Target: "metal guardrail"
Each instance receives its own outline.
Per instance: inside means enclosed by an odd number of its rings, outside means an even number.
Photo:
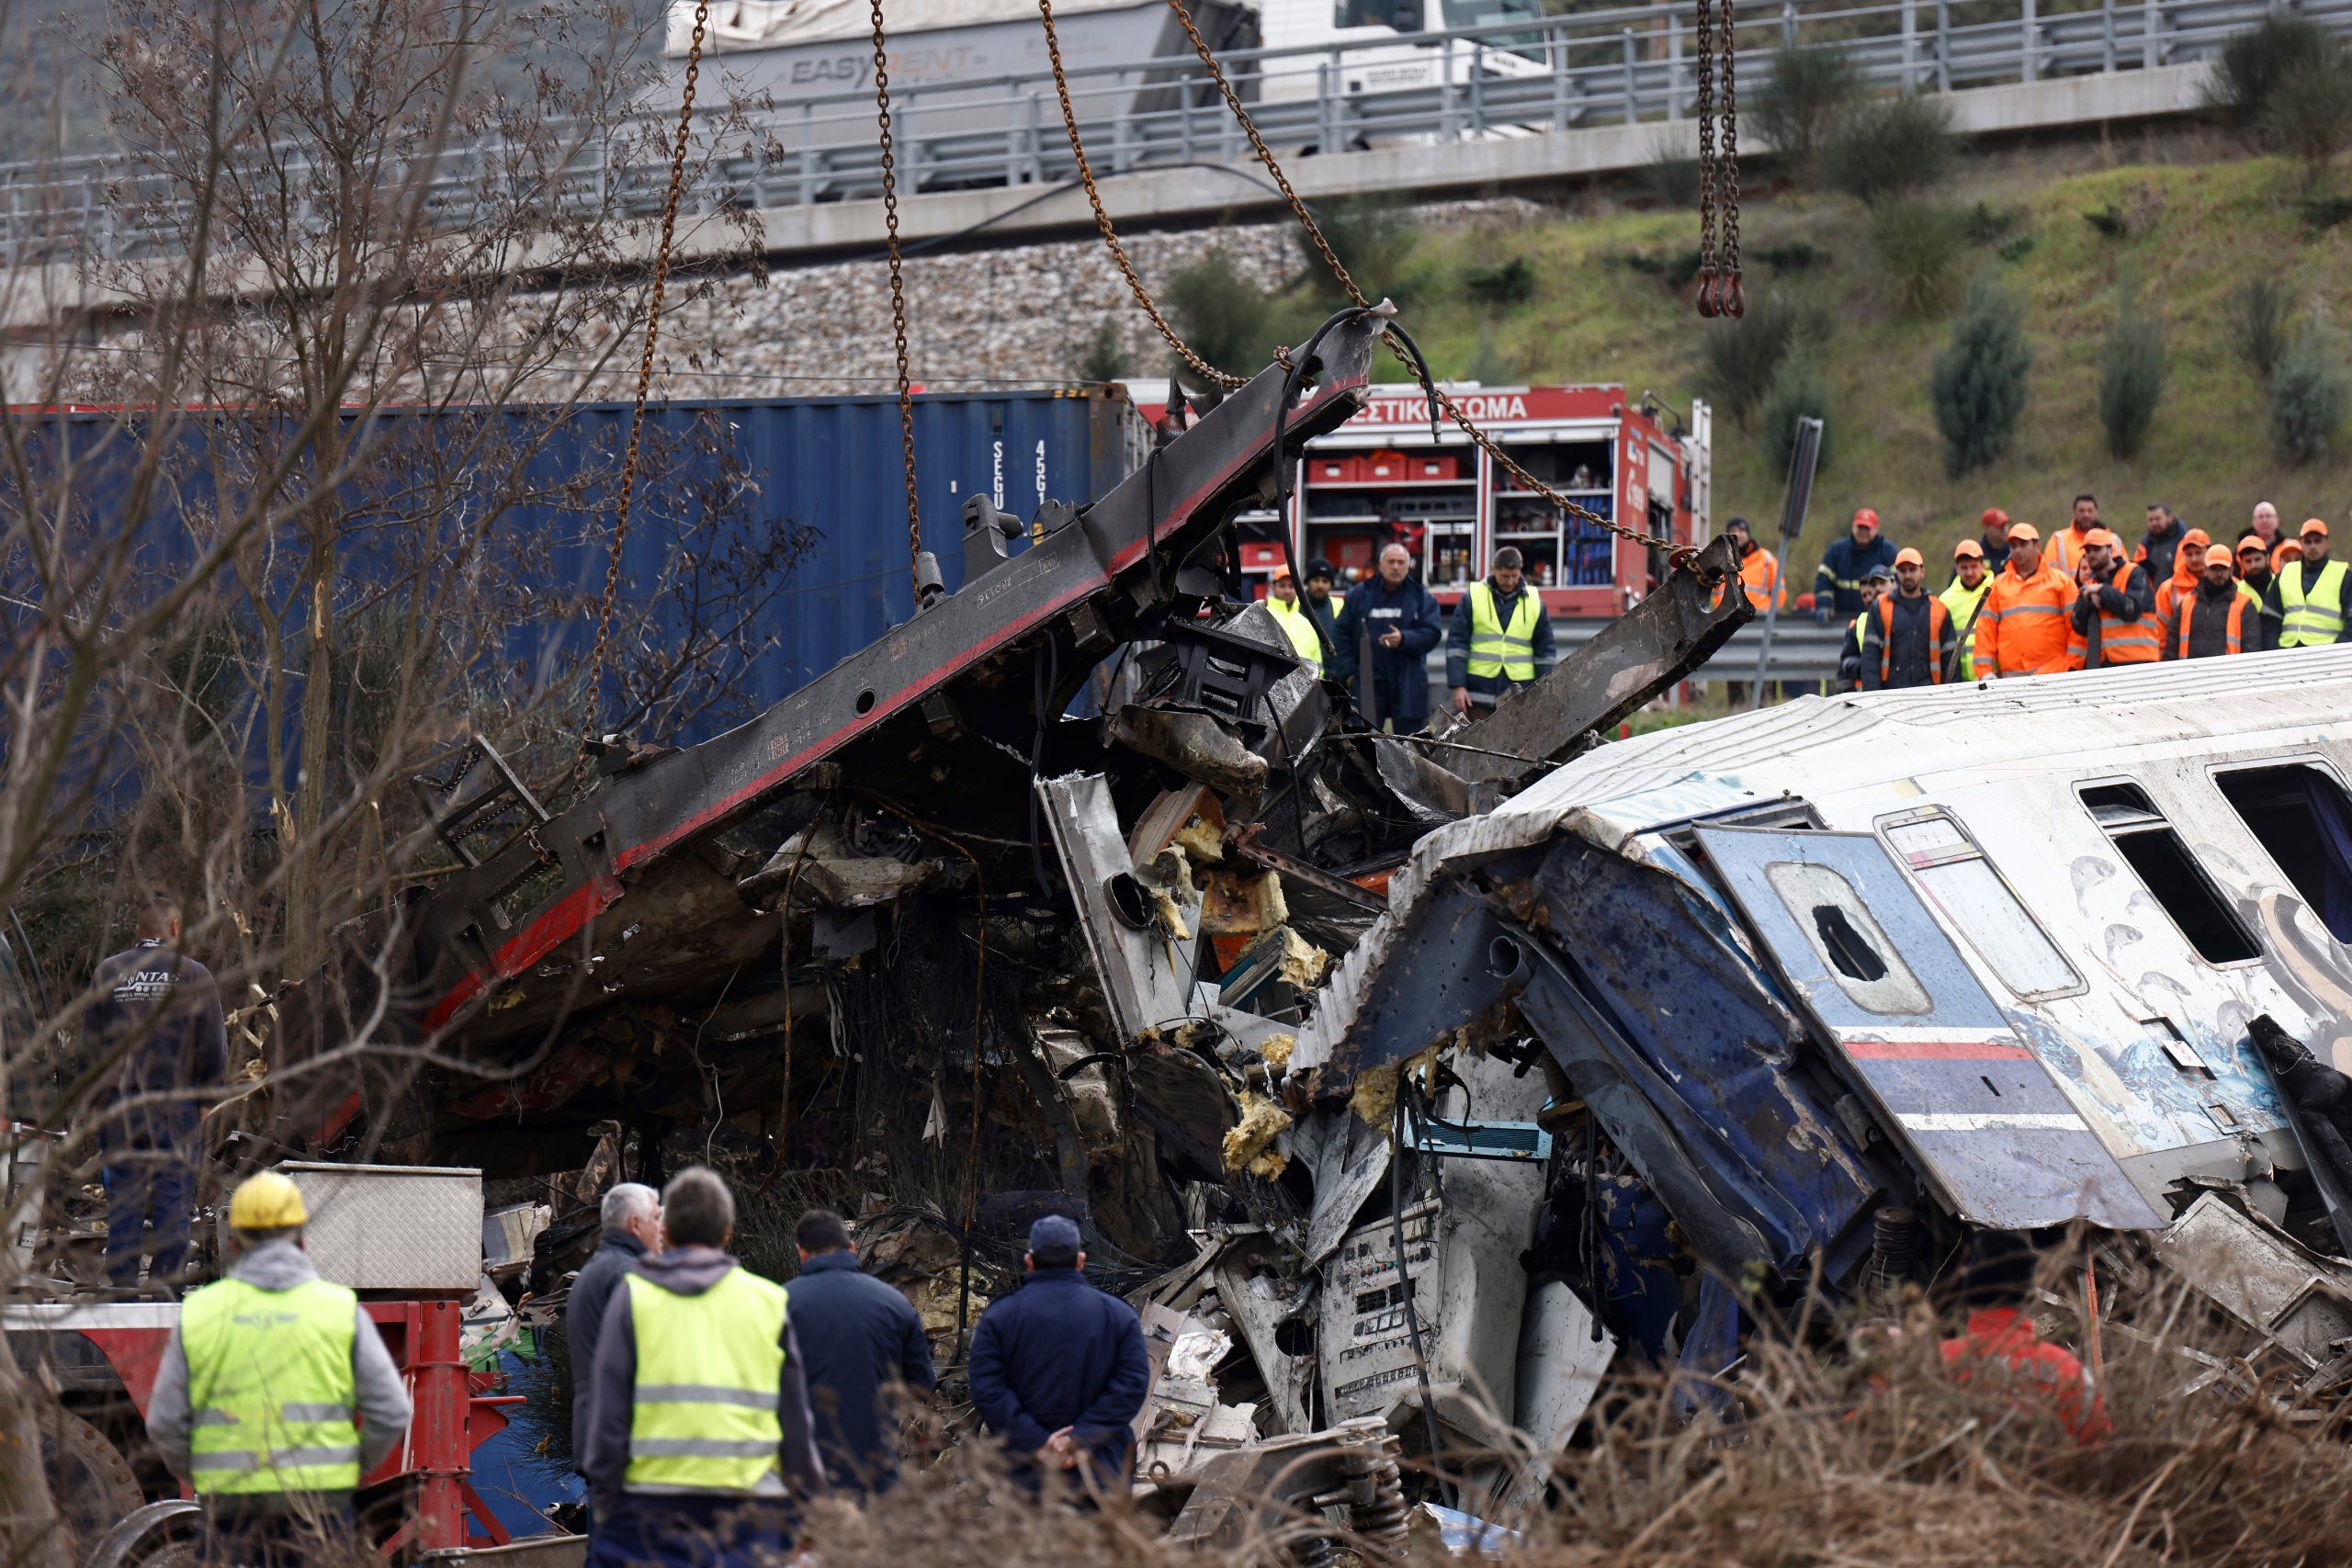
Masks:
[[[1815,690],[1819,682],[1834,680],[1847,626],[1840,621],[1823,623],[1783,614],[1775,627],[1765,678],[1770,682],[1787,682],[1792,689]],[[1756,681],[1758,654],[1763,641],[1764,623],[1759,619],[1740,627],[1715,655],[1690,675],[1690,681],[1702,684],[1724,681],[1744,682]],[[1607,620],[1554,617],[1555,639],[1563,657],[1610,624]]]
[[[1218,57],[1278,154],[1498,138],[1687,118],[1695,107],[1694,38],[1679,13],[1647,5],[1425,33],[1372,45],[1232,51]],[[2258,0],[1736,0],[1741,99],[1751,106],[1773,52],[1784,47],[1843,45],[1876,88],[1939,91],[2151,68],[2211,58],[2228,37],[2284,6]],[[1076,178],[1049,73],[894,90],[900,191],[1062,185]],[[189,209],[163,179],[125,157],[0,164],[0,265],[167,254],[181,247]],[[1069,72],[1073,101],[1097,171],[1109,175],[1247,160],[1248,145],[1196,60],[1165,58]],[[869,197],[880,189],[871,94],[857,92],[806,100],[755,117],[751,151],[715,158],[686,198],[691,210],[775,208]],[[599,140],[548,186],[549,217],[583,211],[610,197],[631,214],[658,214],[667,185],[666,156],[618,162]],[[440,223],[464,229],[501,150],[489,144],[448,150],[429,171],[428,205]],[[1426,85],[1374,91],[1351,71],[1374,76],[1424,51]],[[2352,0],[2305,0],[2291,8],[2336,30],[2352,34]],[[628,143],[655,152],[667,145],[651,109]]]

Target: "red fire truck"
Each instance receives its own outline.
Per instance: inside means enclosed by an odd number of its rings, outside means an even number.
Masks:
[[[1612,617],[1643,596],[1659,568],[1649,551],[1578,518],[1524,485],[1442,414],[1432,429],[1429,399],[1417,384],[1376,386],[1367,405],[1341,428],[1311,443],[1285,518],[1267,513],[1243,516],[1242,570],[1261,583],[1282,561],[1281,531],[1286,524],[1300,563],[1319,557],[1332,561],[1344,583],[1369,577],[1383,546],[1399,541],[1412,550],[1426,584],[1446,604],[1483,574],[1495,549],[1517,546],[1549,612],[1556,617]],[[1505,387],[1446,384],[1448,395],[1523,468],[1592,513],[1684,545],[1707,537],[1711,417],[1704,402],[1694,404],[1689,423],[1651,396],[1630,400],[1623,385]],[[1140,411],[1157,425],[1165,419],[1168,382],[1132,380],[1126,384]]]

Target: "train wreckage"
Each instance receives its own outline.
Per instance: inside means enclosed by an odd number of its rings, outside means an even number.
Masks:
[[[340,966],[280,998],[281,1077],[299,1087],[303,1055],[363,1038],[433,1041],[437,1064],[339,1100],[280,1094],[279,1140],[515,1174],[579,1168],[600,1134],[655,1160],[666,1139],[857,1175],[887,1223],[896,1182],[932,1183],[934,1273],[968,1269],[1043,1206],[1077,1217],[1103,1278],[1142,1309],[1159,1378],[1142,1423],[1140,1476],[1191,1496],[1178,1531],[1227,1540],[1267,1483],[1396,1528],[1396,1442],[1486,1454],[1483,1497],[1528,1495],[1616,1362],[1724,1373],[1747,1326],[1951,1276],[1999,1238],[2095,1227],[2185,1279],[2267,1362],[2312,1390],[2352,1377],[2351,1157],[2326,1102],[2352,1058],[2352,649],[2294,652],[2295,680],[2264,683],[2237,660],[1826,699],[1623,739],[1600,739],[1710,656],[1750,614],[1723,545],[1658,559],[1653,592],[1530,691],[1450,734],[1379,734],[1302,663],[1265,611],[1227,597],[1230,518],[1274,498],[1300,444],[1354,411],[1389,315],[1345,310],[1306,347],[1222,400],[1106,497],[1016,520],[977,499],[965,511],[967,579],[883,639],[738,730],[679,751],[608,739],[594,788],[564,812],[546,812],[486,744],[420,784],[458,868],[433,892],[344,931]],[[1316,1436],[1337,1460],[1283,1469]]]

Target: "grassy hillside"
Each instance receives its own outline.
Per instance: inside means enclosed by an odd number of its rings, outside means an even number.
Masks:
[[[2352,226],[2314,231],[2299,211],[2300,171],[2279,160],[2246,159],[2056,173],[2024,158],[1974,163],[1934,199],[1962,209],[1983,204],[2007,231],[1986,242],[1960,241],[1954,300],[1975,270],[1990,268],[2023,299],[2034,360],[2025,416],[2011,451],[1996,468],[1948,480],[1928,394],[1929,366],[1949,340],[1958,305],[1923,321],[1894,309],[1870,244],[1866,210],[1842,197],[1789,191],[1747,204],[1743,230],[1748,256],[1804,241],[1819,258],[1792,271],[1749,261],[1748,299],[1783,291],[1815,306],[1832,327],[1817,358],[1831,390],[1831,449],[1795,564],[1807,570],[1855,506],[1876,507],[1894,539],[1946,554],[1989,504],[2046,527],[2061,520],[2078,489],[2100,494],[2108,520],[2136,531],[2146,501],[2166,500],[2194,526],[2238,528],[2257,499],[2272,499],[2287,519],[2352,514],[2352,436],[2319,462],[2291,469],[2271,455],[2261,390],[2230,349],[2224,301],[2250,275],[2272,274],[2335,321],[2352,320]],[[1533,381],[1612,380],[1657,391],[1681,409],[1704,389],[1700,341],[1714,330],[1654,272],[1695,243],[1696,213],[1596,205],[1589,213],[1510,228],[1417,233],[1384,284],[1408,304],[1409,321],[1440,374]],[[2095,405],[2100,348],[2127,277],[2165,328],[2171,375],[2143,457],[2128,465],[2109,457]],[[1754,430],[1717,423],[1715,515],[1777,516],[1785,477]],[[1471,299],[1463,275],[1523,256],[1537,275],[1533,299],[1501,310]],[[1301,285],[1276,303],[1277,325],[1287,329],[1319,308]],[[2114,209],[2129,231],[2111,238],[2084,218]]]

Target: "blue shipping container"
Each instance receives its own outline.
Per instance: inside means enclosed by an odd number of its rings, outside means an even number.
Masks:
[[[756,528],[812,532],[811,545],[775,599],[763,645],[739,677],[740,701],[713,719],[689,718],[662,739],[675,745],[698,741],[766,708],[912,615],[901,432],[895,397],[674,401],[650,412],[649,421],[679,436],[722,421],[735,465],[759,491],[745,511]],[[961,507],[975,493],[1025,519],[1046,499],[1086,503],[1104,495],[1141,462],[1149,432],[1129,402],[1097,389],[1057,389],[1032,392],[922,395],[914,400],[914,441],[922,533],[951,591],[963,581]],[[670,570],[671,540],[633,533],[623,552],[626,581],[659,581]],[[584,444],[625,443],[629,410],[626,403],[584,407],[570,423]],[[580,551],[572,587],[592,588],[605,568],[601,549]],[[593,627],[554,627],[553,636],[593,637]],[[552,446],[542,461],[560,461],[560,449]]]
[[[761,712],[912,615],[899,416],[894,396],[824,399],[678,400],[649,408],[646,451],[662,453],[658,482],[640,485],[622,562],[618,605],[651,612],[636,649],[668,653],[723,622],[725,653],[701,669],[712,689],[668,706],[641,739],[695,743]],[[370,417],[364,436],[376,466],[438,499],[451,524],[390,508],[399,525],[372,522],[359,485],[349,499],[339,575],[351,603],[451,549],[470,495],[502,496],[496,536],[467,543],[494,552],[506,637],[498,675],[518,699],[537,697],[594,644],[594,604],[605,578],[618,455],[627,443],[630,405],[605,402],[557,417],[545,408],[386,411]],[[1101,497],[1142,461],[1149,432],[1128,401],[1095,388],[984,394],[926,394],[914,400],[914,444],[922,536],[952,590],[962,581],[962,504],[976,493],[1024,518],[1046,499],[1082,503]],[[139,459],[138,417],[94,412],[27,414],[28,448],[77,461],[75,525],[99,537],[119,533],[129,479]],[[139,527],[141,570],[161,584],[193,559],[220,511],[206,434],[216,414],[192,413],[181,426],[173,474]],[[481,453],[528,453],[519,477]],[[287,604],[288,635],[300,639],[300,604]],[[625,664],[633,649],[619,640],[609,663]]]

